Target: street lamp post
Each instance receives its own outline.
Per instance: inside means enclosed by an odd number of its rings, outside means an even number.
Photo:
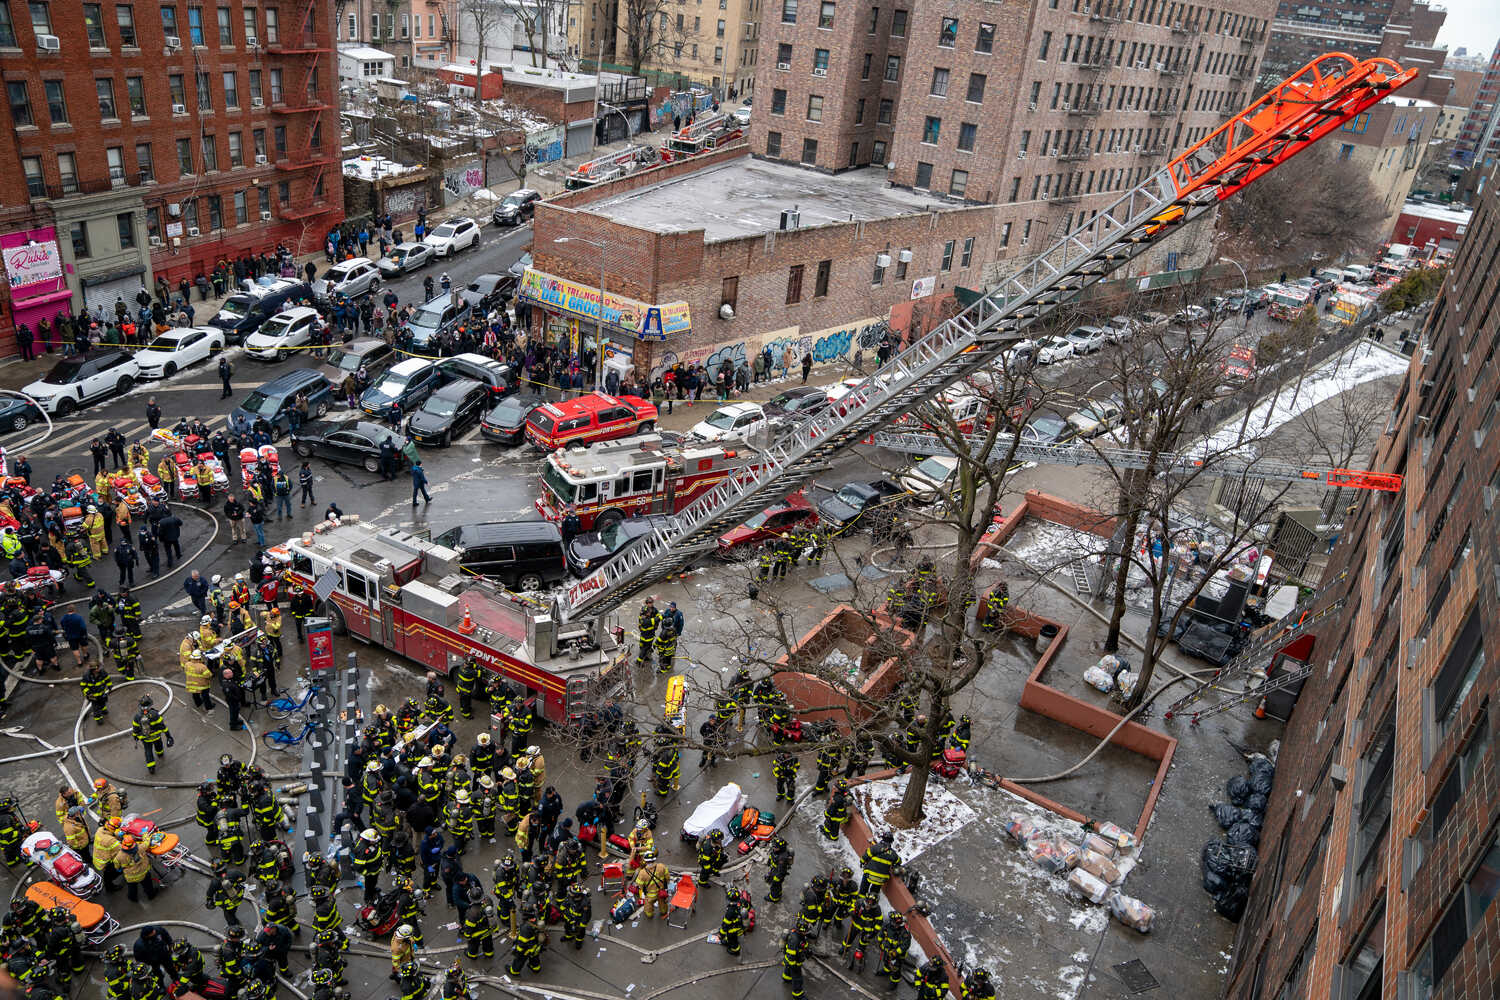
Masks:
[[[1229,258],[1220,256],[1219,260],[1232,264],[1238,269],[1242,276],[1242,305],[1243,325],[1247,330],[1249,319],[1249,312],[1243,307],[1248,306],[1248,278],[1246,270],[1241,264],[1234,260]]]
[[[554,237],[553,244],[562,244],[577,242],[588,244],[598,249],[600,264],[599,291],[600,301],[596,318],[596,339],[595,390],[603,390],[603,320],[604,314],[606,245],[605,241],[573,236]]]

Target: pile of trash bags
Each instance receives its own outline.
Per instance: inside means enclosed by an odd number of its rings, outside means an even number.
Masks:
[[[1213,899],[1215,911],[1235,923],[1242,918],[1248,898],[1250,883],[1258,862],[1258,847],[1266,809],[1276,766],[1267,755],[1255,754],[1249,760],[1248,775],[1231,777],[1226,784],[1227,801],[1209,807],[1225,835],[1205,844],[1201,853],[1202,885]]]

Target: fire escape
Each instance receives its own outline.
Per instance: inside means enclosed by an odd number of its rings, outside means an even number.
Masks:
[[[287,126],[288,144],[285,153],[278,151],[276,165],[279,171],[305,172],[304,191],[279,212],[283,219],[300,220],[341,210],[342,206],[328,202],[325,194],[320,194],[339,142],[336,108],[327,102],[324,92],[336,81],[337,69],[332,56],[330,5],[334,17],[341,16],[346,3],[329,4],[327,0],[279,0],[283,28],[279,38],[266,47],[273,66],[280,69],[288,83],[280,95],[273,95],[272,111]],[[332,135],[323,134],[326,127],[334,130]]]

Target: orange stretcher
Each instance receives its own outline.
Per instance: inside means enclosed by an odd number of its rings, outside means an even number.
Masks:
[[[82,899],[50,882],[34,882],[26,888],[25,895],[44,910],[60,907],[70,912],[83,930],[88,941],[93,944],[99,944],[109,937],[119,926],[118,921],[107,913],[99,904]]]

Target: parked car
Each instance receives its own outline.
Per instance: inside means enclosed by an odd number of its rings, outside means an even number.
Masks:
[[[1094,353],[1101,349],[1110,341],[1103,329],[1092,326],[1080,326],[1066,335],[1066,339],[1073,345],[1075,355],[1084,355]]]
[[[784,391],[771,398],[764,406],[764,412],[768,420],[773,422],[790,418],[798,418],[821,411],[829,405],[828,396],[824,389],[813,386],[799,386]]]
[[[607,562],[627,545],[639,538],[649,534],[657,527],[669,527],[674,520],[664,515],[644,515],[610,521],[601,528],[581,533],[573,538],[566,548],[566,557],[569,570],[581,579]]]
[[[1033,339],[1023,339],[1005,349],[1000,356],[1000,365],[1006,372],[1017,373],[1029,371],[1037,364],[1040,347]]]
[[[1171,321],[1173,325],[1188,326],[1206,324],[1210,318],[1210,313],[1208,309],[1199,305],[1188,305],[1177,311],[1172,315]]]
[[[1052,445],[1059,443],[1071,434],[1070,428],[1064,419],[1053,414],[1043,412],[1033,414],[1025,425],[1022,432],[1022,442],[1029,444]]]
[[[1052,336],[1039,341],[1036,355],[1038,364],[1047,365],[1075,357],[1075,350],[1072,342],[1063,337]]]
[[[376,264],[382,276],[388,279],[416,270],[431,263],[436,257],[433,247],[425,243],[404,242],[391,248]]]
[[[747,106],[735,109],[731,116],[742,126],[748,126],[751,116],[751,109]]]
[[[1090,401],[1067,418],[1067,424],[1079,437],[1092,438],[1104,433],[1114,426],[1123,416],[1123,407],[1118,400],[1112,399]]]
[[[546,520],[534,519],[512,522],[485,522],[455,527],[436,536],[434,542],[459,552],[460,565],[471,572],[497,580],[506,587],[524,592],[534,592],[548,585],[559,583],[567,578],[566,558],[558,525]]]
[[[166,378],[189,366],[206,360],[224,349],[225,337],[223,331],[215,327],[173,328],[158,336],[135,356],[142,378]]]
[[[43,420],[43,414],[37,406],[28,400],[24,400],[14,396],[0,396],[0,432],[15,432],[22,431],[33,424]]]
[[[855,528],[867,515],[879,508],[889,505],[900,506],[905,495],[901,487],[886,478],[868,481],[856,481],[844,484],[835,491],[827,491],[817,504],[817,512],[820,520],[833,534],[840,534]]]
[[[596,392],[565,401],[546,404],[532,411],[527,418],[526,437],[531,443],[548,451],[578,443],[585,444],[650,432],[656,428],[657,408],[645,399],[629,395],[613,396]]]
[[[759,543],[774,536],[779,536],[788,530],[812,527],[818,523],[817,511],[800,489],[748,519],[744,524],[728,531],[719,538],[717,551],[721,558],[731,559],[745,557]]]
[[[516,374],[509,365],[475,353],[464,353],[444,358],[438,362],[438,369],[445,380],[466,379],[477,381],[485,387],[488,393],[485,409],[504,396],[513,391],[518,380]]]
[[[1136,326],[1138,330],[1147,331],[1152,331],[1165,328],[1170,322],[1169,317],[1162,313],[1154,311],[1147,311],[1139,314],[1136,318]]]
[[[689,436],[705,441],[745,440],[766,429],[768,424],[764,410],[759,404],[751,402],[730,403],[720,407],[690,429]]]
[[[481,419],[486,411],[489,395],[487,386],[471,379],[458,379],[436,389],[407,420],[406,428],[411,437],[420,443],[446,447]]]
[[[438,334],[450,334],[469,319],[472,310],[469,304],[461,298],[455,302],[450,296],[440,295],[416,309],[408,320],[407,329],[415,346],[420,347],[426,346]]]
[[[432,247],[438,257],[449,257],[459,251],[474,246],[478,241],[480,233],[478,225],[472,218],[459,217],[440,224],[424,237],[423,242]]]
[[[1106,336],[1112,343],[1119,344],[1131,339],[1135,330],[1134,322],[1128,316],[1116,315],[1108,318],[1105,322],[1103,328]]]
[[[360,399],[361,409],[368,414],[384,419],[391,413],[393,406],[399,405],[402,412],[409,413],[426,399],[442,381],[435,362],[420,358],[408,358],[391,367],[365,390]]]
[[[336,386],[342,383],[345,377],[363,368],[369,378],[374,379],[399,358],[397,352],[381,338],[359,338],[342,345],[331,347],[327,356],[327,362],[317,370]]]
[[[252,392],[232,411],[231,418],[241,416],[252,425],[256,419],[264,419],[270,424],[273,439],[278,438],[289,425],[288,416],[299,392],[307,395],[309,416],[320,419],[326,415],[333,397],[334,387],[324,375],[312,369],[298,368],[271,379]]]
[[[302,458],[315,457],[346,464],[357,465],[372,473],[379,471],[380,444],[389,437],[398,448],[396,459],[399,467],[406,461],[399,451],[401,441],[397,432],[388,427],[363,420],[356,419],[336,421],[317,420],[304,423],[290,439],[293,451]]]
[[[250,288],[231,294],[208,324],[222,330],[227,344],[238,344],[280,310],[285,303],[313,299],[312,289],[306,282],[293,279],[276,279],[265,277],[253,283]]]
[[[517,444],[525,438],[526,422],[532,411],[548,402],[545,396],[532,392],[511,395],[504,398],[485,415],[480,424],[481,436],[486,440],[501,444]]]
[[[491,309],[503,307],[513,296],[516,283],[514,276],[489,273],[479,275],[459,292],[460,296],[476,313],[487,314]]]
[[[533,258],[531,252],[527,252],[511,264],[507,271],[518,283],[523,277],[525,271],[533,266]]]
[[[959,464],[958,459],[945,455],[933,455],[915,463],[898,476],[897,483],[917,500],[922,503],[932,503],[952,489]],[[1004,453],[1002,447],[998,453]]]
[[[246,356],[275,361],[281,360],[290,354],[292,348],[311,344],[314,333],[321,321],[320,313],[312,307],[296,307],[275,315],[246,339],[244,346]]]
[[[129,391],[139,377],[139,366],[131,354],[118,348],[101,348],[61,360],[40,379],[25,386],[22,390],[51,415],[66,416],[86,403]]]
[[[496,225],[505,226],[519,225],[533,218],[535,204],[542,199],[541,193],[532,189],[522,188],[508,194],[493,211],[492,220]]]
[[[314,295],[321,302],[330,302],[336,296],[356,298],[372,292],[380,286],[380,273],[375,264],[366,258],[356,258],[335,263],[326,268],[320,278],[313,282],[311,287]]]

